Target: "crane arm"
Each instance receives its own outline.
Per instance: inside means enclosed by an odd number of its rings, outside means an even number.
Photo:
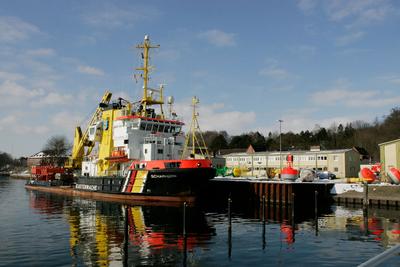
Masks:
[[[84,155],[84,148],[88,146],[88,152],[90,153],[94,146],[94,142],[88,140],[90,126],[94,124],[99,118],[101,114],[103,108],[108,105],[112,97],[112,93],[106,91],[103,96],[99,105],[96,110],[92,116],[86,129],[82,135],[82,129],[78,126],[75,130],[74,141],[72,150],[72,154],[65,166],[67,168],[80,168]]]

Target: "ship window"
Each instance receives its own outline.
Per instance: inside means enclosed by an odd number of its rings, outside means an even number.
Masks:
[[[169,133],[170,132],[170,128],[172,128],[168,125],[166,125],[164,129],[164,132]]]
[[[138,128],[139,124],[138,122],[132,122],[131,124],[131,128]]]
[[[124,139],[124,144],[128,144],[129,142],[129,140],[127,138],[125,141]]]
[[[176,127],[176,133],[180,132],[181,131],[181,127]]]
[[[142,122],[141,122],[140,126],[140,130],[145,130],[146,126],[146,123]]]
[[[149,123],[147,123],[146,130],[147,131],[151,131],[152,129],[153,124]]]
[[[169,132],[174,133],[175,133],[175,127],[173,126],[171,126],[171,131]]]
[[[179,168],[181,163],[179,162],[167,162],[163,165],[165,165],[165,168]]]
[[[164,132],[164,125],[159,125],[158,130],[158,132]]]
[[[146,150],[145,148],[144,153],[147,154],[147,149]]]
[[[163,154],[163,149],[158,149],[158,154]]]

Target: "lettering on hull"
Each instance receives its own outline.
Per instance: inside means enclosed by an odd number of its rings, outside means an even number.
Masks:
[[[76,187],[74,188],[78,189],[87,190],[94,191],[98,191],[98,186],[96,185],[92,185],[80,184],[76,184]]]
[[[177,178],[177,175],[171,174],[151,174],[151,178],[161,178],[159,179],[166,178]]]

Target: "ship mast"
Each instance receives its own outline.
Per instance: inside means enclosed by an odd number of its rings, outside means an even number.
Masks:
[[[136,45],[136,48],[143,50],[142,57],[144,62],[142,67],[135,69],[144,72],[140,75],[143,79],[143,96],[140,102],[141,103],[141,107],[139,111],[139,115],[147,117],[148,115],[147,108],[152,105],[160,105],[161,116],[164,120],[163,103],[164,105],[163,94],[163,85],[158,89],[153,89],[148,87],[149,73],[153,67],[149,65],[149,52],[151,48],[159,48],[161,45],[151,45],[150,40],[148,35],[145,35],[143,44]],[[158,94],[158,100],[156,97],[154,94]]]
[[[188,132],[186,136],[185,145],[183,150],[182,157],[186,155],[189,150],[189,140],[191,140],[191,145],[192,145],[191,149],[190,154],[191,157],[195,157],[196,153],[196,149],[199,151],[203,158],[210,158],[209,155],[207,147],[198,122],[198,118],[199,114],[196,110],[197,104],[199,104],[199,100],[195,95],[192,99],[192,105],[193,109],[192,114],[192,119],[189,132]]]

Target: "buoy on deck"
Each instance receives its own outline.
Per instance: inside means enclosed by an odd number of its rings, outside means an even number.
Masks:
[[[396,184],[400,184],[400,172],[397,168],[393,167],[391,167],[390,169],[389,167],[388,175],[392,183]]]
[[[375,181],[376,180],[376,176],[374,172],[368,168],[362,168],[360,172],[360,178],[363,178],[364,182],[371,183]]]
[[[286,180],[294,181],[295,180],[298,178],[298,170],[297,170],[292,167],[293,163],[293,155],[289,154],[288,154],[286,159],[287,161],[287,167],[283,168],[281,172],[281,179]]]
[[[236,167],[234,168],[233,169],[232,173],[234,177],[240,177],[241,175],[241,169]]]

